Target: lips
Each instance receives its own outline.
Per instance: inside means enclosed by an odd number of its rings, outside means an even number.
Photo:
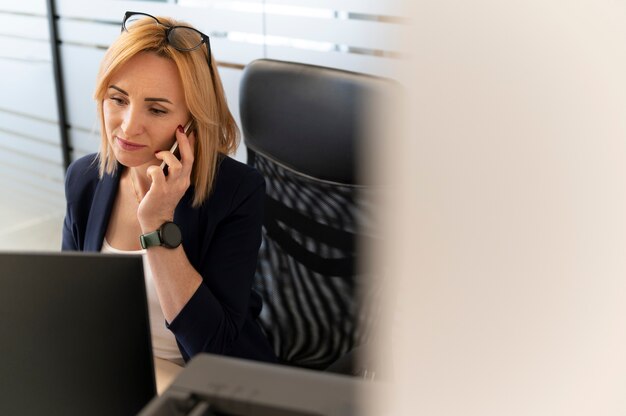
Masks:
[[[116,138],[117,142],[122,149],[129,151],[133,151],[141,149],[146,147],[145,145],[137,144],[120,138],[116,136]]]

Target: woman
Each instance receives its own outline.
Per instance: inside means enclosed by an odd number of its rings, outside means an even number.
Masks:
[[[228,109],[217,69],[212,61],[208,36],[169,18],[156,18],[142,13],[126,12],[120,37],[110,46],[101,64],[95,92],[100,123],[101,141],[99,153],[76,160],[69,168],[66,177],[67,212],[63,232],[63,249],[143,254],[155,355],[182,364],[200,351],[273,362],[275,357],[256,320],[261,308],[261,298],[251,289],[261,235],[264,180],[255,170],[226,156],[234,151],[238,143],[238,130]],[[178,143],[180,160],[169,150],[174,142]],[[187,135],[182,128],[190,121],[193,129]]]

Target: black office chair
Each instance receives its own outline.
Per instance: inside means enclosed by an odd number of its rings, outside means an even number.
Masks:
[[[360,150],[364,147],[364,131],[371,101],[380,90],[388,87],[387,81],[369,76],[333,69],[301,64],[258,59],[245,67],[240,90],[240,113],[249,163],[263,174],[267,183],[263,238],[255,280],[255,288],[265,300],[260,321],[280,360],[286,364],[314,369],[340,368],[340,372],[357,374],[360,370],[354,362],[341,363],[341,359],[367,340],[376,311],[371,310],[373,302],[361,302],[361,295],[368,296],[370,300],[376,297],[376,280],[359,269],[359,246],[364,239],[375,237],[371,208],[373,188],[364,183],[357,171]]]

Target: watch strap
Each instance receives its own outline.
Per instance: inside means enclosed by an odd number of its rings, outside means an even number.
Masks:
[[[156,231],[151,232],[140,236],[140,242],[141,246],[143,249],[147,249],[148,247],[159,246],[163,243],[162,242],[160,234],[160,230],[156,230]]]

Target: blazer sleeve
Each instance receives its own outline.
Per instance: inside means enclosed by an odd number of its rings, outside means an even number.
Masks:
[[[263,178],[256,170],[250,170],[243,177],[233,195],[228,213],[219,223],[210,237],[209,248],[201,260],[198,270],[203,278],[203,282],[188,302],[168,327],[174,334],[180,346],[184,358],[188,359],[198,353],[205,352],[220,354],[228,354],[233,347],[249,314],[249,306],[258,253],[261,242],[261,232],[265,191],[265,183]]]

